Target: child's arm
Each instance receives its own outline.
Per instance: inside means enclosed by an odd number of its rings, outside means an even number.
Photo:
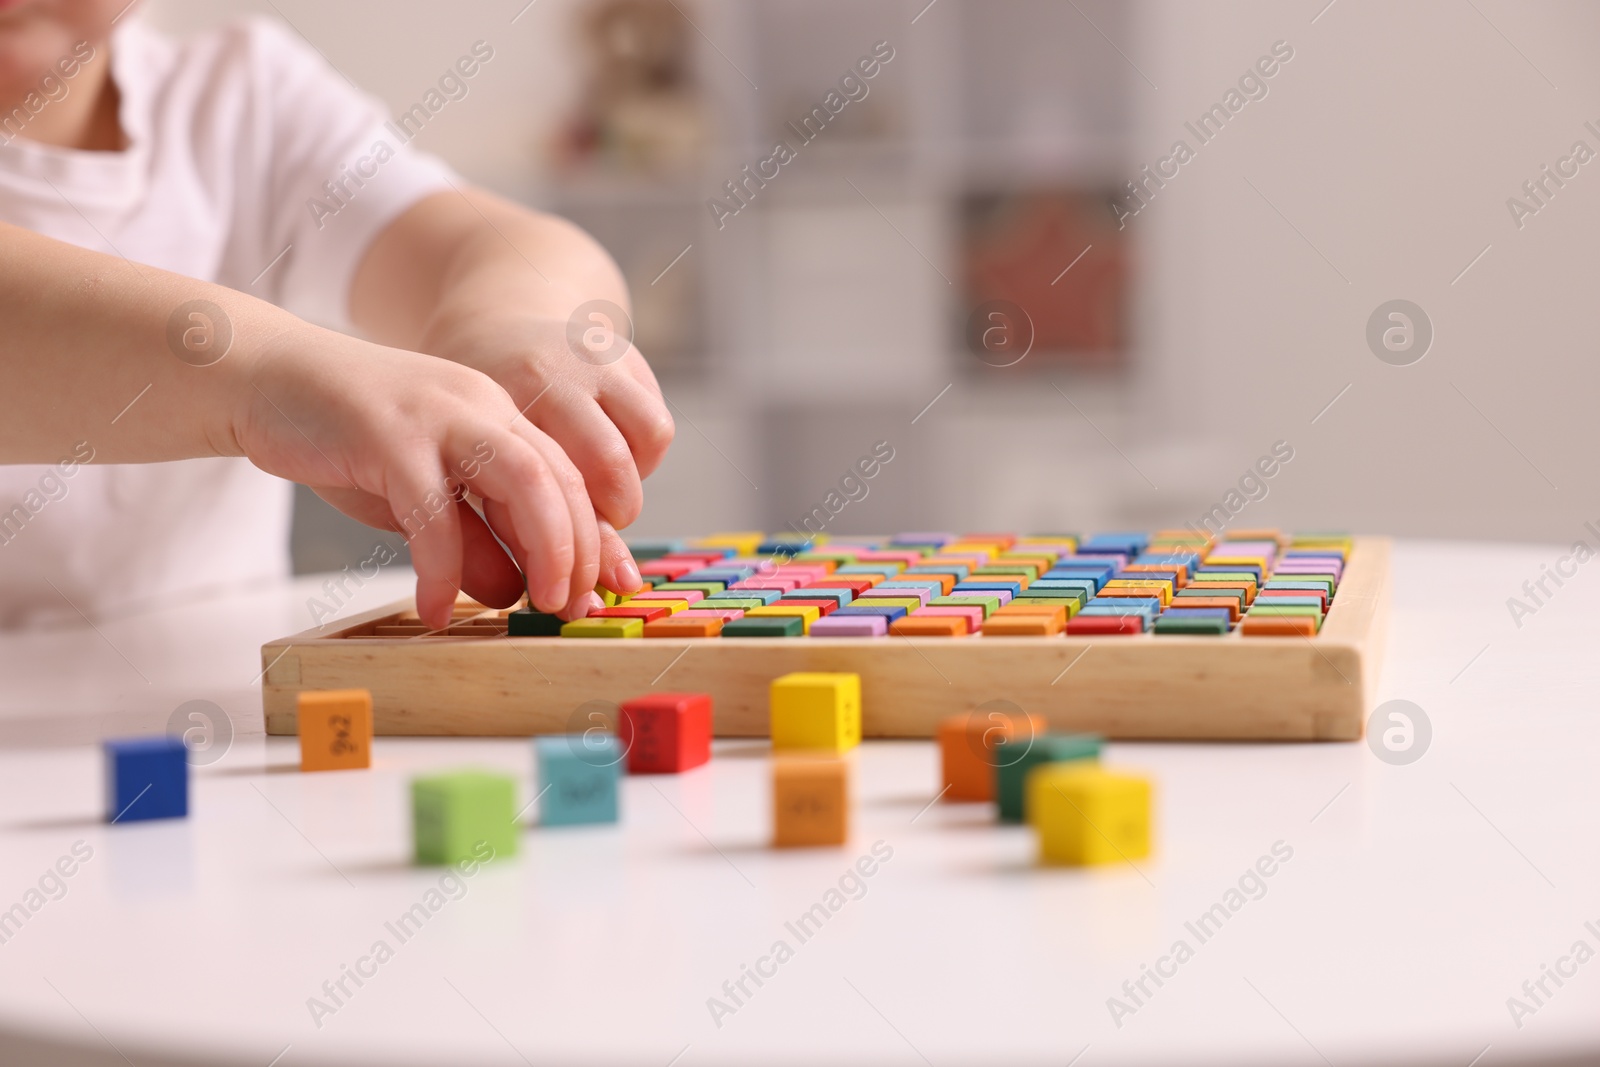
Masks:
[[[636,519],[642,504],[641,478],[655,470],[673,436],[673,423],[649,366],[633,346],[608,352],[604,330],[583,329],[603,350],[581,359],[569,347],[569,320],[580,305],[598,298],[628,309],[627,289],[613,261],[591,237],[565,220],[535,213],[478,190],[439,193],[422,200],[388,226],[366,252],[352,285],[351,318],[378,341],[447,358],[483,371],[504,387],[527,418],[561,444],[582,473],[600,516],[619,527]]]
[[[0,223],[0,463],[55,463],[85,440],[101,462],[146,462],[210,456],[246,456],[267,472],[310,485],[346,512],[370,524],[405,532],[418,573],[418,612],[433,627],[446,624],[458,588],[489,604],[507,605],[521,592],[521,578],[492,540],[490,528],[511,547],[526,574],[534,606],[546,611],[577,611],[596,582],[601,535],[581,477],[556,444],[518,415],[517,404],[489,378],[464,366],[351,338],[310,325],[269,304],[228,289],[85,250]],[[467,504],[449,499],[464,485],[484,499],[488,526]],[[624,550],[608,530],[609,585]],[[218,350],[224,327],[232,334],[225,356],[202,367]],[[182,315],[179,307],[198,299],[216,308]]]

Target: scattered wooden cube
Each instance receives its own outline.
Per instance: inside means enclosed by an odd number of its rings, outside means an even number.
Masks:
[[[785,675],[772,682],[770,689],[771,736],[773,749],[824,750],[840,753],[857,746],[862,738],[860,676],[853,673],[800,672]]]
[[[520,828],[516,823],[515,784],[510,776],[484,771],[462,771],[413,779],[411,786],[414,826],[414,856],[418,865],[442,865],[514,855]]]
[[[1036,738],[1044,735],[1047,726],[1042,718],[1024,713],[1019,709],[1012,710],[981,707],[970,712],[948,717],[939,724],[936,734],[941,756],[943,798],[952,801],[989,801],[995,798],[996,767],[1021,756]]]
[[[1035,737],[1020,752],[1015,750],[1007,755],[1006,761],[995,764],[995,792],[1000,822],[1019,823],[1025,820],[1025,784],[1028,773],[1040,764],[1098,759],[1102,740],[1097,735],[1044,734]]]
[[[1109,771],[1094,763],[1073,762],[1039,765],[1027,775],[1028,819],[1038,835],[1040,863],[1051,865],[1106,864],[1140,859],[1150,854],[1152,784],[1141,776]]]
[[[630,773],[680,773],[708,762],[711,755],[712,723],[712,703],[709,695],[701,693],[656,693],[630,699],[621,705],[618,726],[618,738],[626,754]]]
[[[298,725],[302,771],[361,769],[370,768],[373,731],[372,701],[369,691],[362,689],[301,692],[298,697]]]
[[[781,847],[844,845],[849,836],[850,766],[847,760],[792,756],[776,759],[773,764],[774,845]]]
[[[103,746],[105,761],[106,798],[105,817],[109,823],[187,817],[189,776],[188,751],[180,736],[156,736],[106,741]]]
[[[619,781],[624,751],[615,736],[596,732],[539,737],[534,739],[539,795],[539,822],[545,826],[574,825],[617,822],[619,815]]]

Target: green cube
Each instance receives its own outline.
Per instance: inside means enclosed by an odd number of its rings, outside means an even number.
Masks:
[[[469,860],[485,860],[484,847],[492,850],[490,858],[514,856],[519,835],[515,807],[515,782],[510,776],[484,771],[462,771],[413,779],[411,786],[413,814],[415,862],[419,865],[447,865]]]
[[[1075,760],[1097,760],[1100,753],[1101,739],[1098,735],[1046,733],[1035,737],[1027,746],[1007,746],[995,766],[996,793],[1000,822],[1023,823],[1025,816],[1025,782],[1029,771],[1042,764]]]
[[[993,596],[987,596],[976,593],[965,593],[931,598],[928,606],[983,606],[985,619],[1001,606],[1000,598]]]
[[[1204,618],[1186,618],[1164,614],[1156,619],[1153,628],[1155,634],[1165,634],[1215,636],[1226,635],[1229,631],[1228,621],[1220,617]]]

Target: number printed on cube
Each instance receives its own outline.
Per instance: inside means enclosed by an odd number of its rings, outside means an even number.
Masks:
[[[302,771],[370,768],[373,729],[371,696],[366,689],[311,691],[299,693],[298,716]]]
[[[629,773],[680,773],[708,762],[711,754],[712,707],[710,695],[702,693],[657,693],[634,698],[622,703],[618,724],[618,736],[626,753]]]

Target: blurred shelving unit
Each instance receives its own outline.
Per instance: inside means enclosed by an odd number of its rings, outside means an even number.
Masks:
[[[1137,463],[1149,425],[1133,332],[1134,250],[1111,216],[1108,197],[1132,176],[1133,95],[1141,77],[1118,48],[1136,48],[1137,14],[1118,0],[936,0],[705,0],[597,0],[579,13],[621,8],[641,27],[657,27],[661,7],[681,20],[675,41],[688,51],[684,80],[704,133],[693,159],[670,168],[616,168],[601,148],[586,162],[550,169],[528,198],[591,229],[619,259],[636,299],[636,338],[656,368],[680,424],[679,443],[651,494],[667,503],[646,514],[640,531],[665,533],[729,522],[778,528],[807,510],[876,439],[893,442],[898,462],[839,529],[887,528],[925,523],[1103,526],[1153,515],[1155,485]],[[1015,292],[1037,321],[1040,345],[1015,367],[990,366],[967,349],[967,321],[981,301]],[[808,141],[800,124],[875,47],[888,58],[873,77],[847,86],[853,99]],[[761,185],[746,181],[747,205],[719,218],[712,201],[734,206],[726,187],[772,155],[781,139],[795,154]]]

